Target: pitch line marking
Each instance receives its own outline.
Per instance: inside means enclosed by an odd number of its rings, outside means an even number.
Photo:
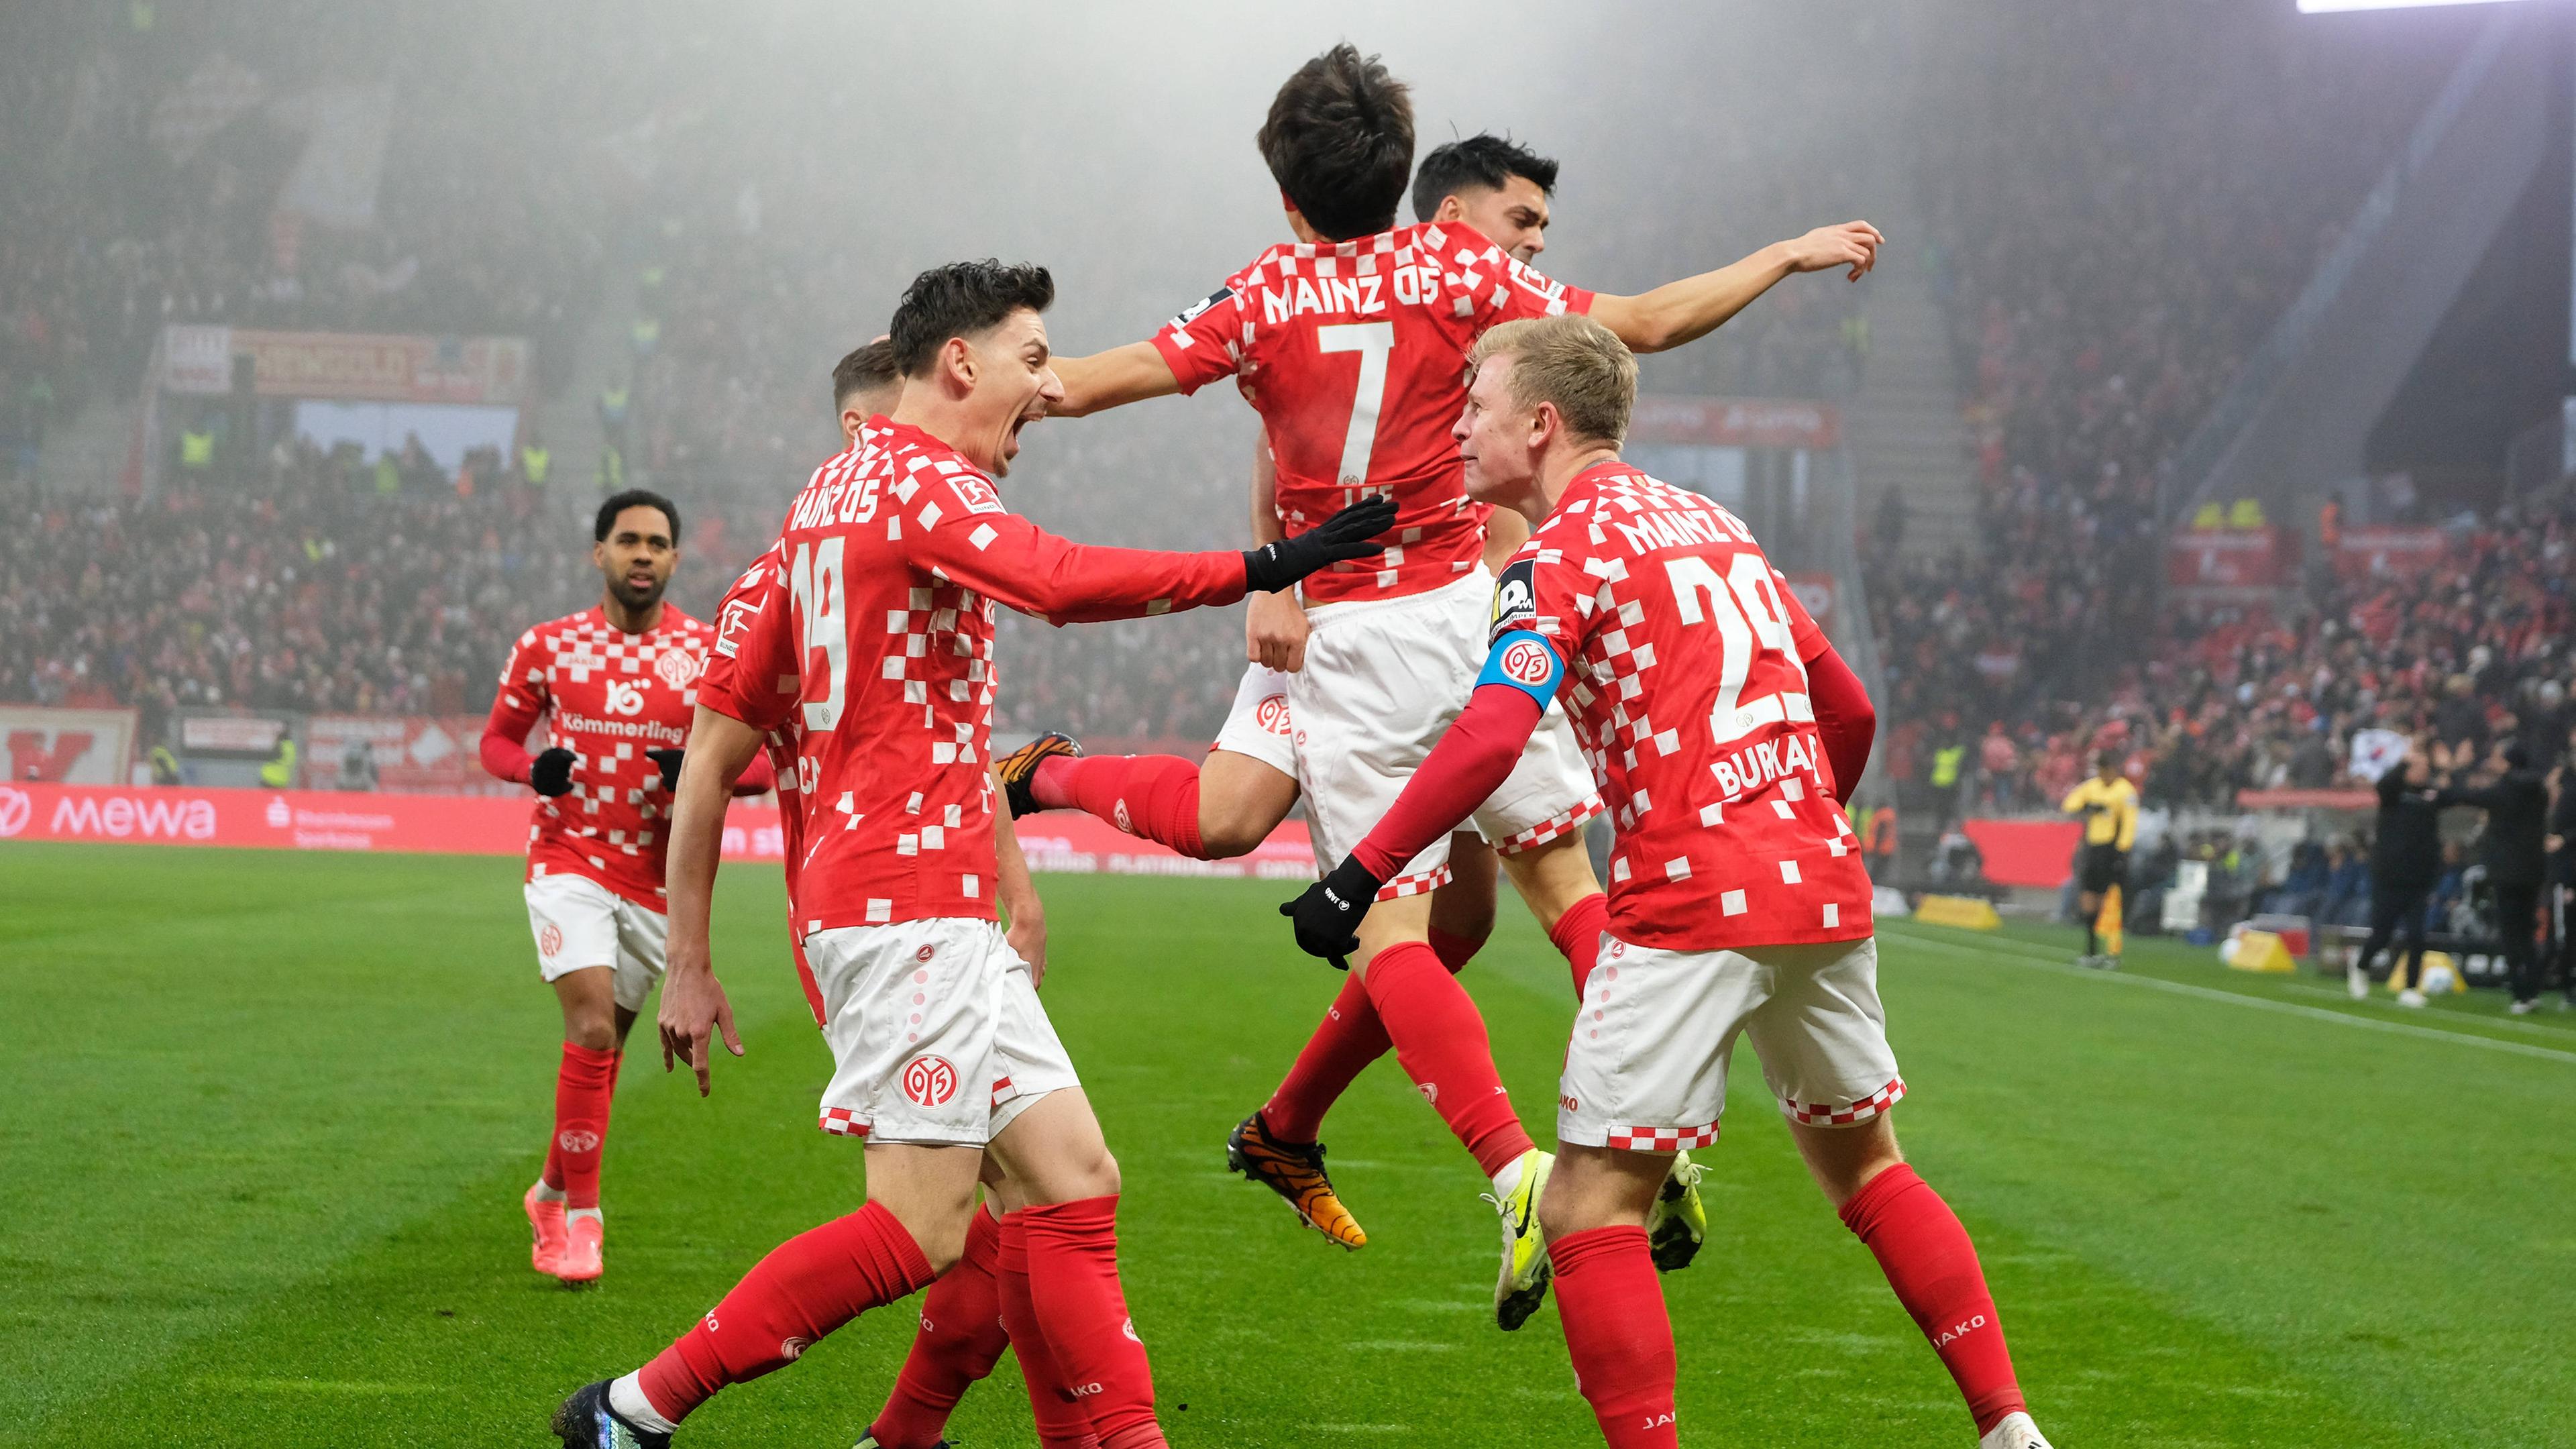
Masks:
[[[2465,1045],[2576,1066],[2576,1053],[2410,1023],[2382,1021],[2346,1013],[2146,976],[2091,971],[2067,964],[2033,959],[2016,952],[1982,952],[1973,947],[1905,930],[1894,933],[1903,941],[1985,959],[2002,961],[2075,977],[2128,984],[2269,1011],[2327,1021],[2358,1028]]]

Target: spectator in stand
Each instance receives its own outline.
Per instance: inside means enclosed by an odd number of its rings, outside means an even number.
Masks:
[[[2019,763],[2019,751],[2001,719],[1995,719],[1989,726],[1979,745],[1979,788],[1984,809],[1993,815],[2011,815],[2017,807],[2015,784]]]

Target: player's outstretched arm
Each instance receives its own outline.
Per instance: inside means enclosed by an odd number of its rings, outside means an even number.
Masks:
[[[696,709],[674,801],[666,875],[669,909],[667,967],[658,1018],[666,1072],[679,1060],[688,1061],[703,1096],[709,1093],[711,1044],[719,1037],[735,1056],[744,1054],[724,990],[713,974],[709,938],[711,896],[721,852],[724,818],[731,789],[760,751],[761,735],[755,728],[701,704]]]
[[[1259,549],[1239,553],[1154,551],[1078,545],[1046,532],[1022,516],[990,508],[932,515],[912,544],[916,558],[958,582],[1016,610],[1060,624],[1140,617],[1235,602],[1248,592],[1284,590],[1325,566],[1382,552],[1376,539],[1394,524],[1394,500],[1380,494],[1350,505],[1315,528]]]
[[[1357,928],[1380,889],[1423,849],[1451,832],[1506,781],[1563,677],[1562,664],[1536,634],[1515,631],[1499,639],[1469,703],[1413,775],[1390,810],[1343,862],[1296,900],[1279,908],[1291,920],[1299,948],[1347,968],[1346,955],[1357,948]]]
[[[1140,341],[1088,356],[1052,358],[1051,364],[1065,388],[1065,398],[1049,406],[1050,415],[1075,417],[1178,392],[1179,383],[1167,361],[1152,343]]]
[[[1798,273],[1848,268],[1850,280],[1857,281],[1872,269],[1883,236],[1865,220],[1819,228],[1802,236],[1768,246],[1727,267],[1674,282],[1634,296],[1596,295],[1589,314],[1612,330],[1636,353],[1656,352],[1684,345],[1717,328],[1784,278]]]

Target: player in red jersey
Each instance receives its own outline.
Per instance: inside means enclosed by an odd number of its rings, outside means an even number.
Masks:
[[[1864,222],[1822,229],[1717,270],[1632,297],[1597,295],[1542,277],[1462,222],[1393,225],[1412,167],[1413,129],[1407,92],[1376,63],[1344,44],[1306,63],[1276,95],[1259,139],[1299,242],[1274,246],[1150,340],[1062,364],[1070,414],[1197,388],[1229,374],[1261,414],[1277,475],[1277,511],[1286,527],[1302,526],[1356,495],[1387,494],[1399,503],[1395,543],[1378,557],[1316,576],[1303,589],[1312,631],[1286,699],[1319,865],[1341,858],[1390,803],[1455,711],[1474,675],[1488,594],[1481,570],[1485,511],[1464,494],[1448,427],[1462,405],[1461,358],[1480,331],[1503,320],[1590,311],[1641,349],[1674,347],[1707,333],[1791,273],[1846,267],[1856,280],[1874,261],[1879,234]],[[1388,907],[1371,916],[1336,1018],[1374,1016],[1401,1065],[1493,1181],[1504,1237],[1496,1320],[1515,1329],[1544,1297],[1547,1267],[1530,1205],[1550,1164],[1522,1128],[1494,1069],[1481,1017],[1429,942],[1430,893],[1451,877],[1445,838],[1381,887]],[[1506,845],[1505,869],[1582,981],[1594,958],[1601,901],[1579,828],[1600,806],[1560,730],[1533,733],[1520,768],[1475,813],[1479,834]],[[1015,811],[1069,801],[1188,854],[1199,854],[1196,769],[1180,759],[1045,759],[1066,746],[1042,742],[1003,767]],[[1254,1116],[1238,1127],[1230,1160],[1249,1162],[1247,1147],[1283,1158],[1320,1153]]]
[[[533,1235],[532,1266],[567,1283],[594,1281],[604,1270],[599,1178],[617,1067],[628,1030],[664,967],[667,812],[714,632],[662,600],[679,556],[680,517],[668,499],[636,489],[604,500],[595,518],[593,561],[604,577],[601,603],[592,609],[530,629],[518,640],[502,673],[479,753],[488,772],[536,791],[524,891],[543,978],[555,988],[565,1021],[553,1131],[542,1175],[522,1197]],[[548,723],[548,747],[532,758],[524,746],[541,717]],[[742,783],[745,794],[770,788],[765,766]]]
[[[1018,451],[1020,430],[1061,396],[1040,314],[1054,294],[1045,270],[983,262],[933,268],[909,288],[890,329],[904,395],[892,419],[872,419],[857,445],[820,468],[793,507],[779,545],[788,567],[785,595],[720,644],[733,663],[709,686],[675,821],[671,974],[660,1017],[667,1061],[685,1057],[706,1090],[713,1041],[742,1050],[708,955],[707,912],[722,821],[710,804],[773,728],[791,732],[804,811],[792,909],[824,1003],[836,1071],[822,1098],[825,1128],[866,1139],[867,1203],[774,1249],[704,1318],[641,1370],[579,1389],[552,1421],[564,1444],[666,1446],[677,1423],[714,1392],[775,1370],[854,1316],[920,1291],[961,1257],[988,1155],[1027,1204],[1004,1219],[1004,1248],[1025,1254],[1029,1317],[1011,1335],[1025,1356],[1046,1351],[1106,1449],[1162,1446],[1146,1355],[1125,1307],[1116,1267],[1117,1168],[1021,961],[995,921],[997,862],[987,758],[995,603],[1056,622],[1136,617],[1229,602],[1373,550],[1393,511],[1372,499],[1297,537],[1248,553],[1168,553],[1072,546],[1006,510],[994,485]]]
[[[988,1159],[984,1179],[988,1200],[971,1224],[958,1261],[925,1292],[914,1341],[884,1403],[857,1441],[857,1449],[933,1449],[966,1389],[990,1374],[1010,1342],[1004,1304],[1028,1302],[1025,1252],[1005,1253],[1000,1216],[1010,1186]],[[834,398],[845,443],[854,448],[868,419],[894,413],[902,392],[890,339],[882,336],[844,356],[833,371]],[[1033,985],[1043,980],[1045,965],[1044,911],[1005,815],[994,818],[998,903],[1007,916],[1006,942],[1029,966]],[[1088,1415],[1057,1377],[1050,1356],[1024,1353],[1022,1365],[1042,1449],[1097,1449]],[[775,545],[726,593],[715,616],[720,639],[740,640],[766,609],[787,607],[787,559]],[[761,749],[777,775],[786,873],[791,903],[802,846],[803,798],[796,788],[796,735],[788,727],[757,734]],[[820,987],[808,966],[790,907],[791,948],[798,976],[819,1028],[830,1022]],[[738,687],[730,678],[733,657],[721,647],[710,664],[706,687],[722,695]],[[703,726],[710,740],[750,727],[711,711]],[[796,678],[783,682],[782,708],[793,700]]]
[[[1986,1449],[2046,1449],[2018,1388],[1994,1304],[1966,1230],[1900,1156],[1888,1114],[1904,1093],[1876,989],[1870,889],[1841,800],[1865,763],[1874,719],[1863,691],[1740,521],[1706,497],[1653,480],[1618,458],[1635,397],[1635,358],[1606,327],[1571,317],[1498,326],[1476,344],[1469,398],[1455,427],[1472,496],[1522,513],[1534,531],[1497,583],[1489,654],[1470,701],[1388,813],[1329,875],[1288,907],[1301,948],[1320,954],[1349,950],[1378,890],[1505,779],[1546,706],[1562,696],[1616,825],[1605,941],[1572,1031],[1559,1091],[1559,1159],[1539,1205],[1577,1381],[1613,1449],[1674,1447],[1674,1345],[1643,1227],[1673,1151],[1716,1140],[1733,1042],[1747,1034],[1809,1170],[1954,1375]]]

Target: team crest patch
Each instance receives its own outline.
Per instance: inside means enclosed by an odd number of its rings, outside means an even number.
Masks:
[[[695,656],[685,651],[666,648],[658,654],[654,666],[656,672],[664,682],[675,688],[684,686],[696,679],[701,671],[701,664]]]
[[[538,942],[541,953],[544,957],[551,959],[558,955],[563,946],[563,936],[558,924],[548,922],[543,927],[540,933]]]
[[[1533,639],[1521,639],[1507,647],[1500,661],[1500,669],[1508,677],[1524,684],[1539,685],[1546,683],[1554,674],[1554,661],[1546,647]]]
[[[943,1057],[927,1054],[913,1058],[903,1070],[901,1085],[906,1098],[921,1107],[937,1107],[945,1104],[955,1096],[958,1085],[958,1075],[953,1065]]]
[[[578,1129],[566,1129],[558,1134],[557,1143],[563,1151],[575,1153],[586,1153],[597,1149],[600,1145],[600,1136],[595,1132]]]
[[[1274,695],[1263,698],[1256,708],[1256,724],[1266,732],[1285,737],[1292,734],[1289,703],[1284,695]]]

